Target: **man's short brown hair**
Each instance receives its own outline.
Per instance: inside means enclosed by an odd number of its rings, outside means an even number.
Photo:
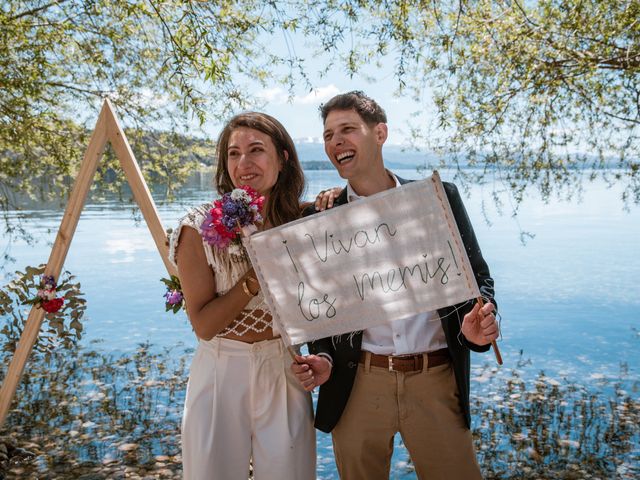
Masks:
[[[355,110],[366,123],[370,125],[374,125],[380,123],[387,123],[386,113],[378,103],[366,95],[361,91],[357,90],[341,94],[335,96],[326,103],[322,104],[319,109],[324,124],[329,113],[334,110]]]

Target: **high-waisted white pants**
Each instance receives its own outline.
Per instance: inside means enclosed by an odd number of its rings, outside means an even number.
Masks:
[[[182,425],[182,448],[184,480],[244,480],[248,478],[250,457],[253,462],[255,480],[315,480],[316,449],[311,396],[302,389],[290,370],[292,360],[280,338],[251,344],[215,337],[208,341],[200,340],[191,366]]]

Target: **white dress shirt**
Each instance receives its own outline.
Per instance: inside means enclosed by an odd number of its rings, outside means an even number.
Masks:
[[[373,353],[387,355],[405,355],[433,351],[447,347],[446,340],[437,311],[430,311],[421,313],[393,321],[391,323],[365,329],[363,333],[362,349]],[[354,191],[350,184],[347,184],[347,198],[349,203],[364,197]],[[386,171],[394,179],[396,188],[400,186],[398,178],[390,172]]]

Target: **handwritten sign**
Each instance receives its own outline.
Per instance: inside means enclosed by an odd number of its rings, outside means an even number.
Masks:
[[[433,177],[411,183],[253,235],[244,240],[246,247],[277,326],[286,342],[291,345],[380,325],[421,312],[434,310],[480,296],[477,285],[442,185],[435,171]]]

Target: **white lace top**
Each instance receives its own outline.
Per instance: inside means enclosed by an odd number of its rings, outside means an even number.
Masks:
[[[213,270],[215,277],[216,293],[223,295],[229,291],[251,267],[248,255],[244,249],[235,245],[231,245],[228,250],[222,250],[210,245],[203,240],[202,243],[207,261]],[[235,321],[217,335],[221,336],[231,332],[241,336],[248,331],[262,332],[271,326],[271,318],[261,290],[257,295],[251,299],[244,309],[245,318]],[[177,267],[176,259],[177,249],[182,228],[186,226],[193,228],[201,234],[201,226],[208,212],[212,207],[212,203],[207,203],[191,209],[180,221],[178,227],[172,232],[169,243],[169,259],[172,264]]]

